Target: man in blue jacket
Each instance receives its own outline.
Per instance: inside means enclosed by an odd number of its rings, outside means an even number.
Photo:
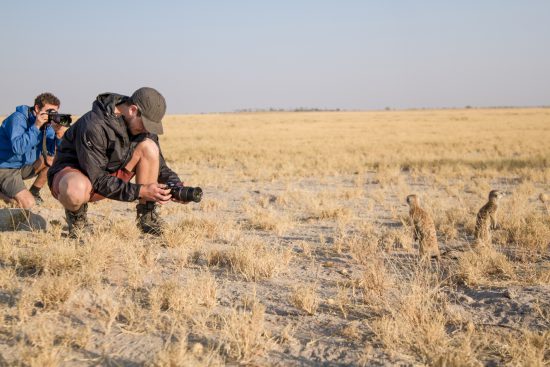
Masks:
[[[43,93],[36,97],[33,107],[23,105],[17,107],[15,112],[6,118],[0,126],[0,198],[28,210],[36,204],[40,204],[43,200],[40,196],[40,191],[46,182],[48,168],[52,163],[57,141],[60,141],[67,128],[52,122],[50,127],[47,123],[48,119],[48,111],[58,111],[60,104],[59,99],[50,93]],[[48,153],[45,161],[42,153],[43,137],[46,133],[46,144]],[[25,187],[24,180],[37,177],[29,190]]]

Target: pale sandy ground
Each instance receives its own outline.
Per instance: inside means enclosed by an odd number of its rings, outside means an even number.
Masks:
[[[171,265],[169,251],[165,249],[156,255],[162,267],[161,273],[165,278],[181,279],[205,271],[211,271],[218,283],[216,310],[231,309],[253,295],[265,306],[265,319],[270,335],[274,340],[287,332],[292,336],[272,345],[267,354],[256,359],[252,365],[299,366],[406,365],[419,364],[414,356],[397,353],[387,353],[376,340],[368,325],[371,310],[357,303],[345,316],[333,301],[337,297],[338,285],[361,275],[365,268],[347,254],[334,252],[334,242],[338,232],[338,223],[333,219],[308,219],[308,210],[300,205],[280,207],[277,203],[283,195],[288,194],[288,183],[258,183],[242,180],[235,176],[229,176],[225,189],[204,185],[204,205],[212,200],[227,202],[227,206],[217,210],[203,211],[196,203],[186,207],[171,204],[164,209],[165,218],[174,224],[185,218],[217,219],[221,216],[235,223],[246,223],[246,215],[242,212],[243,205],[257,206],[261,203],[279,214],[292,219],[293,224],[280,234],[269,231],[244,228],[245,233],[258,236],[272,248],[291,248],[295,255],[286,270],[273,278],[254,282],[246,281],[222,268],[209,268],[199,261],[184,268]],[[536,331],[549,330],[550,320],[542,317],[533,308],[550,310],[550,287],[505,285],[500,287],[466,286],[444,287],[444,291],[449,297],[454,312],[477,325],[506,330],[520,328]],[[98,360],[102,364],[128,366],[138,366],[150,360],[165,340],[166,336],[157,333],[135,334],[125,332],[115,324],[108,336],[98,329],[93,329],[92,337],[86,348],[74,351],[67,356],[63,365],[94,365]],[[368,222],[380,229],[402,227],[401,221],[394,216],[406,216],[407,208],[399,197],[386,197],[383,204],[372,198],[380,187],[372,172],[365,175],[361,189],[364,193],[347,200],[340,197],[335,202],[352,213],[345,230],[349,235]],[[294,181],[290,184],[291,188],[317,193],[324,192],[338,197],[340,191],[357,188],[355,175]],[[105,201],[90,207],[90,218],[96,223],[135,216],[134,204]],[[315,315],[310,315],[296,308],[290,300],[293,288],[298,282],[317,286],[320,303]],[[416,250],[389,249],[384,257],[389,269],[403,276],[417,263]],[[81,295],[81,309],[74,309],[70,317],[84,323],[94,324],[93,316],[94,300],[84,291]],[[36,211],[49,220],[63,221],[63,213],[50,196],[45,207]],[[7,365],[16,361],[18,356],[13,354],[15,341],[1,340],[0,351]],[[460,234],[458,239],[447,243],[439,242],[442,249],[452,248],[463,249],[471,239]],[[428,188],[419,180],[413,180],[404,172],[403,177],[420,195]],[[430,190],[431,200],[449,201],[449,195],[441,186],[439,191]],[[203,249],[228,247],[229,244],[218,241],[206,240]],[[495,188],[510,190],[514,184],[505,180],[493,183]],[[191,331],[188,341],[208,344],[203,335],[194,335]],[[303,256],[302,240],[311,244],[311,257]],[[475,195],[464,193],[466,200],[480,201]],[[146,246],[147,235],[135,247]],[[110,275],[116,288],[116,268]],[[453,262],[452,256],[446,256],[442,262]],[[548,267],[548,256],[540,266]],[[110,358],[101,359],[106,353]],[[95,246],[92,242],[83,246]]]

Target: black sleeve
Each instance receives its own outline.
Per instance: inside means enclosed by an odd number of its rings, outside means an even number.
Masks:
[[[161,183],[168,183],[166,182],[177,183],[182,182],[178,175],[172,170],[168,167],[163,156],[158,138],[158,136],[154,134],[149,134],[149,138],[155,142],[159,148],[160,156],[160,162],[158,182]]]
[[[132,183],[126,182],[116,177],[110,175],[106,170],[108,159],[105,153],[107,150],[107,140],[104,132],[98,129],[93,130],[84,128],[82,132],[76,135],[74,143],[80,167],[90,180],[94,191],[101,195],[114,200],[131,202],[138,199],[140,185]]]

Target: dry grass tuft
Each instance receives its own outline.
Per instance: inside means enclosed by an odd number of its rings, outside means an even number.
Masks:
[[[432,274],[418,270],[410,280],[399,283],[397,291],[393,294],[391,302],[387,303],[389,307],[384,315],[370,322],[371,329],[388,350],[399,351],[405,351],[414,355],[425,363],[433,364],[441,354],[449,348],[450,340],[446,330],[445,305],[446,299],[440,288],[438,279]]]
[[[317,284],[309,284],[307,285],[300,285],[294,289],[291,295],[291,301],[294,306],[299,309],[306,312],[309,315],[314,315],[319,307],[319,297],[317,293]]]
[[[550,216],[540,213],[528,213],[525,217],[507,221],[503,223],[504,233],[495,239],[497,243],[510,245],[517,249],[518,256],[524,260],[535,259],[548,253],[550,246]]]
[[[504,254],[500,253],[491,247],[486,245],[480,245],[473,250],[461,254],[453,270],[452,270],[454,279],[460,283],[472,286],[493,283],[496,281],[508,281],[516,278],[516,272],[512,263],[508,260]]]
[[[343,247],[349,249],[350,254],[354,260],[361,264],[367,264],[372,259],[377,257],[380,251],[379,246],[379,238],[375,231],[374,227],[370,226],[364,226],[361,231],[360,234],[351,236],[345,241]]]
[[[270,278],[275,276],[286,270],[292,257],[292,249],[279,247],[275,248],[270,247],[264,243],[261,239],[250,237],[243,242],[227,250],[214,250],[206,254],[207,262],[210,266],[221,266],[228,267],[232,272],[241,276],[248,281],[257,281],[261,279]]]
[[[215,350],[204,350],[201,343],[196,343],[191,346],[190,347],[184,339],[164,346],[160,351],[158,351],[152,361],[145,364],[146,367],[199,367],[206,366],[211,367],[224,366],[223,360]]]
[[[269,349],[272,342],[266,333],[266,328],[264,318],[265,310],[265,306],[256,302],[251,307],[250,311],[234,309],[230,311],[228,315],[221,317],[219,335],[220,347],[224,354],[232,360],[237,361],[242,364],[250,364],[257,358],[264,355]]]
[[[203,306],[207,309],[212,309],[216,303],[216,297],[217,287],[215,279],[208,272],[197,276],[194,275],[183,282],[173,279],[167,280],[155,287],[150,291],[149,300],[152,310],[156,312],[170,311],[175,313],[182,317],[184,317],[195,314],[196,309]]]
[[[271,209],[253,209],[249,215],[247,222],[248,223],[247,228],[250,229],[269,231],[275,232],[276,234],[281,235],[290,228],[292,227],[292,220],[282,214],[278,213]]]
[[[385,303],[389,295],[389,291],[395,286],[395,280],[393,275],[387,270],[383,259],[372,259],[366,266],[361,278],[358,279],[357,285],[362,291],[362,299],[364,303],[376,309],[380,309],[381,307],[385,307]]]

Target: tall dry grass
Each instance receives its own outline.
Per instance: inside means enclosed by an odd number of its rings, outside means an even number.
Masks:
[[[550,148],[545,142],[550,134],[547,122],[550,117],[548,109],[498,110],[394,111],[372,112],[219,114],[167,117],[167,133],[161,138],[167,161],[186,170],[195,181],[220,183],[224,176],[214,178],[206,167],[216,168],[215,174],[228,170],[235,170],[252,179],[275,179],[289,177],[306,177],[358,172],[374,169],[380,172],[395,170],[397,180],[399,169],[417,172],[436,172],[440,177],[461,177],[464,173],[474,171],[483,176],[495,177],[502,172],[520,173],[532,179],[548,179],[548,160]],[[180,132],[181,126],[185,126],[185,137]]]

